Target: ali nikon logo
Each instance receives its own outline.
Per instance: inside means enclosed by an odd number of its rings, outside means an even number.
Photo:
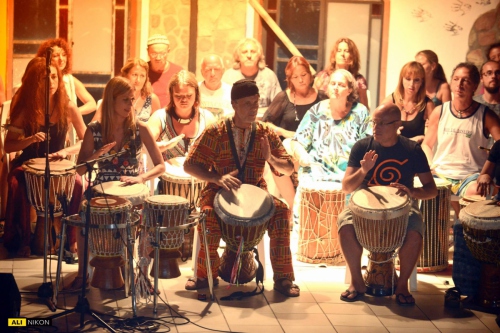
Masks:
[[[8,326],[11,327],[21,327],[40,326],[52,326],[52,319],[39,318],[8,318]]]

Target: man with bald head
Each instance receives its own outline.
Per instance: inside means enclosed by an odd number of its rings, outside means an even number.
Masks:
[[[234,112],[231,105],[231,86],[221,80],[225,70],[222,58],[215,54],[209,54],[202,59],[201,68],[201,73],[204,79],[204,80],[199,83],[199,88],[201,96],[200,107],[210,111],[219,119],[232,115]]]
[[[426,157],[419,144],[398,134],[398,129],[401,125],[401,114],[397,106],[393,104],[386,104],[378,107],[372,115],[373,135],[360,140],[352,148],[342,186],[344,192],[349,194],[359,188],[364,188],[375,185],[396,187],[399,191],[396,193],[401,196],[406,194],[413,200],[406,235],[402,246],[399,251],[400,265],[400,277],[395,287],[396,302],[400,305],[414,305],[415,301],[408,289],[408,280],[422,250],[424,225],[417,204],[417,199],[432,199],[438,194]],[[341,296],[341,300],[348,302],[357,301],[367,290],[361,274],[361,266],[360,261],[363,249],[356,237],[355,231],[352,223],[352,211],[347,208],[338,217],[339,238],[342,249],[352,276],[350,286]],[[424,186],[415,189],[413,183],[416,174]],[[387,172],[388,168],[398,172]]]

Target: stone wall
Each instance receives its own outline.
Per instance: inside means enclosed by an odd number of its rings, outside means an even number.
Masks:
[[[202,80],[199,67],[202,57],[213,52],[223,57],[226,68],[230,68],[232,64],[232,56],[235,46],[239,40],[245,37],[246,17],[246,0],[198,0],[197,40],[196,69],[197,79]],[[186,68],[188,67],[189,49],[190,17],[190,0],[150,0],[150,21],[149,34],[161,33],[166,35],[171,42],[169,60]]]
[[[190,0],[150,0],[150,18],[149,35],[156,34],[163,34],[167,36],[170,42],[170,51],[168,60],[185,68],[188,66],[189,46],[190,20]]]
[[[500,41],[500,2],[496,8],[486,12],[477,18],[473,25],[469,35],[469,50],[467,54],[467,61],[473,62],[476,66],[480,67],[487,59],[487,52],[490,45]]]

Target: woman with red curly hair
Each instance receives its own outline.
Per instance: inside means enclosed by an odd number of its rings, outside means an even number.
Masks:
[[[76,78],[71,74],[72,66],[72,50],[66,41],[61,38],[47,40],[40,46],[37,53],[37,57],[46,57],[47,50],[52,47],[52,57],[63,74],[63,81],[69,98],[76,106],[77,102],[77,97],[83,104],[78,108],[82,115],[86,115],[96,110],[96,104],[95,100],[85,87],[81,81]]]

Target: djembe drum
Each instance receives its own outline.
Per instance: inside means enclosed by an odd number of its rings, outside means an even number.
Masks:
[[[114,196],[129,200],[134,207],[139,207],[143,204],[144,200],[148,197],[150,192],[146,184],[134,184],[130,185],[120,181],[112,181],[110,182],[101,183],[92,187],[92,190],[96,196]]]
[[[435,272],[445,270],[448,266],[448,259],[450,218],[451,183],[439,178],[434,179],[438,190],[438,194],[435,198],[421,201],[421,210],[424,222],[426,226],[423,238],[423,250],[417,262],[417,272]],[[420,180],[416,176],[414,183],[414,188],[422,187]]]
[[[158,244],[159,248],[159,269],[158,278],[168,279],[177,277],[181,275],[177,259],[181,257],[179,249],[182,245],[184,240],[184,230],[177,230],[161,232],[159,239],[156,241],[155,232],[156,226],[169,228],[184,225],[188,219],[189,213],[189,202],[184,198],[178,196],[168,195],[155,195],[146,199],[144,203],[144,224],[149,232],[149,240]],[[154,270],[152,267],[150,275],[154,277]],[[154,251],[152,251],[150,257],[154,258]]]
[[[391,296],[394,292],[394,287],[397,282],[397,275],[394,269],[393,258],[394,251],[401,246],[406,235],[409,214],[411,207],[411,200],[407,195],[403,196],[396,195],[397,189],[389,186],[374,186],[366,189],[357,190],[350,199],[349,206],[353,214],[353,223],[357,239],[362,246],[370,251],[369,258],[370,260],[364,278],[367,289],[367,293],[376,296]]]
[[[486,197],[485,197],[478,194],[477,195],[473,195],[465,196],[459,199],[460,208],[461,210],[466,207],[470,204],[472,203],[486,200]]]
[[[471,203],[461,210],[460,215],[460,220],[463,226],[463,232],[466,243],[474,257],[481,262],[481,278],[478,292],[474,299],[474,303],[487,309],[495,309],[497,312],[500,307],[500,259],[499,255],[500,251],[500,208],[495,201],[485,200]]]
[[[219,276],[225,281],[234,284],[243,284],[252,281],[256,274],[257,269],[253,255],[252,249],[258,245],[265,233],[270,219],[274,213],[275,208],[273,197],[267,192],[255,186],[247,184],[242,184],[239,189],[232,191],[228,191],[221,189],[216,195],[214,201],[214,208],[215,214],[220,226],[222,238],[227,245],[221,257],[219,269]]]
[[[75,170],[67,170],[75,165],[69,160],[61,160],[49,162],[50,172],[49,193],[49,219],[51,215],[50,210],[52,210],[54,218],[54,223],[49,222],[48,246],[49,254],[55,254],[58,246],[59,238],[54,245],[52,235],[52,227],[57,235],[60,231],[61,227],[62,206],[57,197],[64,194],[69,201],[71,199],[75,182]],[[44,253],[45,215],[45,192],[44,179],[46,162],[44,157],[27,160],[22,166],[26,180],[28,197],[31,205],[35,208],[37,215],[37,220],[34,241],[33,239],[32,249],[34,253],[42,255]]]
[[[335,264],[344,260],[343,259],[338,238],[337,217],[343,210],[345,206],[345,195],[342,191],[342,187],[340,183],[334,182],[316,182],[314,183],[302,185],[300,199],[299,234],[297,260],[308,263],[317,264],[322,263]]]
[[[165,173],[160,176],[161,186],[161,194],[165,194],[179,196],[188,199],[191,210],[199,206],[199,200],[201,192],[207,183],[192,176],[184,172],[183,165],[184,167],[185,157],[176,157],[165,162]],[[191,257],[193,249],[194,228],[190,228],[184,238],[184,242],[181,248],[183,258],[187,258]]]
[[[131,214],[132,205],[130,201],[119,197],[107,196],[105,197],[94,197],[90,202],[89,250],[93,257],[90,263],[94,268],[91,284],[94,287],[107,290],[120,288],[124,286],[124,282],[120,268],[126,264],[124,260],[127,241],[127,236],[126,227],[132,228],[138,223],[139,219],[138,214],[131,220]],[[82,214],[84,217],[88,204],[86,199],[82,204]],[[133,229],[130,234],[134,234]]]

